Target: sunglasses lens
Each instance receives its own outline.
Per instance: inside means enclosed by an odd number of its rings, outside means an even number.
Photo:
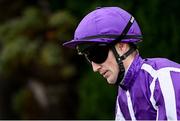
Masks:
[[[86,55],[85,53],[87,59],[91,62],[93,61],[94,62],[100,64],[104,62],[105,62],[105,61],[107,58],[109,50],[109,47],[105,46],[94,46],[96,47],[92,47],[86,51]]]

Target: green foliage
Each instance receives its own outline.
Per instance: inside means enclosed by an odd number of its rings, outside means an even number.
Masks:
[[[38,62],[45,65],[43,66],[50,66],[57,65],[59,63],[63,63],[63,59],[58,56],[61,55],[59,51],[59,48],[54,44],[50,44],[52,43],[45,45],[42,49],[40,55],[41,56],[39,60],[41,62]]]
[[[27,103],[29,99],[32,99],[29,97],[32,97],[32,92],[31,92],[27,89],[24,89],[20,90],[18,94],[14,96],[13,101],[12,100],[13,103],[13,107],[14,105],[13,109],[17,112],[22,113],[21,116],[27,117],[26,116],[24,109],[25,108],[27,108],[28,104],[29,103]]]
[[[34,8],[30,8],[25,11],[24,10],[23,16],[19,17],[20,18],[13,19],[4,23],[0,26],[0,35],[1,41],[6,42],[6,43],[10,41],[15,41],[12,39],[14,39],[19,36],[24,36],[25,34],[28,38],[29,37],[33,35],[29,35],[44,29],[45,29],[45,23],[44,19],[45,19],[38,10],[39,9]]]
[[[63,40],[69,38],[70,38],[70,32],[74,26],[74,20],[72,16],[68,12],[60,11],[51,15],[51,16],[47,15],[45,16],[43,12],[38,9],[34,7],[25,10],[23,14],[19,17],[11,20],[4,23],[0,26],[0,34],[1,46],[2,46],[0,54],[1,54],[0,59],[0,71],[3,75],[8,76],[6,77],[11,76],[12,72],[17,71],[20,66],[26,68],[29,66],[36,68],[37,64],[41,66],[40,68],[51,67],[63,65],[63,67],[67,63],[62,55],[62,49],[58,47],[57,41]],[[67,76],[71,76],[70,72],[74,73],[74,71],[70,71],[65,71],[70,73],[70,75],[65,75]],[[34,63],[34,65],[33,66],[30,64]]]
[[[180,62],[179,58],[177,53],[180,51],[179,47],[180,43],[179,38],[180,40],[180,36],[178,33],[180,30],[180,26],[178,26],[179,16],[180,15],[177,15],[178,4],[172,3],[174,4],[166,4],[169,2],[162,1],[158,1],[154,0],[152,1],[146,1],[140,2],[137,6],[139,7],[133,7],[136,8],[133,12],[135,17],[139,23],[141,27],[144,39],[144,40],[140,45],[140,53],[145,57],[165,57],[175,61]]]
[[[72,39],[72,33],[74,33],[75,25],[77,23],[75,17],[71,15],[68,11],[62,11],[64,10],[57,12],[52,15],[50,19],[49,17],[48,27],[49,26],[53,29],[57,29],[56,32],[58,40],[60,37],[61,41],[62,39],[64,43],[65,39],[66,41]],[[68,29],[69,28],[71,29]]]
[[[65,94],[69,93],[62,89],[67,87],[60,88],[62,87],[58,86],[61,84],[67,85],[76,74],[76,70],[75,65],[69,63],[68,59],[73,57],[75,55],[70,51],[61,47],[63,42],[67,39],[70,39],[73,31],[75,22],[74,17],[65,11],[57,11],[56,13],[46,14],[40,9],[35,7],[25,8],[22,15],[10,20],[8,20],[0,25],[0,81],[3,85],[7,79],[9,83],[6,85],[12,85],[12,80],[18,81],[16,83],[27,85],[28,81],[32,78],[44,83],[51,85],[55,82],[59,84],[57,87],[53,86],[50,88],[56,88],[60,90]],[[33,99],[33,94],[29,92],[26,88],[22,87],[19,92],[14,92],[12,99],[13,105],[12,109],[20,116],[20,119],[30,119],[34,117],[38,118],[45,115],[41,108],[37,102],[36,104],[36,99]],[[58,92],[54,92],[57,97],[61,99],[65,95],[59,95]],[[7,92],[6,98],[10,98],[11,92]],[[56,114],[62,110],[66,110],[64,106],[64,109],[58,109]],[[52,115],[56,112],[52,112],[51,111]],[[34,103],[37,105],[33,107]],[[14,88],[9,90],[15,90]],[[65,105],[63,104],[57,104],[59,105]],[[65,115],[63,114],[58,117]],[[71,89],[68,90],[71,91]]]
[[[95,120],[102,119],[114,119],[115,103],[116,91],[114,86],[109,86],[104,78],[98,74],[88,70],[87,72],[82,75],[85,75],[81,78],[80,83],[80,84],[78,87],[79,97],[80,95],[79,99],[80,105],[79,103],[78,119],[85,119],[92,120],[97,119]]]
[[[37,47],[35,43],[36,42],[30,43],[28,39],[24,37],[20,37],[18,38],[14,38],[14,40],[9,42],[7,43],[9,44],[4,44],[4,45],[1,52],[0,61],[0,72],[3,74],[10,76],[9,74],[17,69],[20,63],[23,64],[28,64],[29,61],[32,60],[35,55],[35,50],[36,52]]]

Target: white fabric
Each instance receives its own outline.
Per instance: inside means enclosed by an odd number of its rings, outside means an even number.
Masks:
[[[161,89],[164,100],[166,112],[167,119],[170,120],[177,120],[177,119],[176,102],[174,88],[171,77],[170,72],[172,71],[176,72],[180,72],[180,70],[179,68],[175,68],[169,67],[162,68],[158,70],[153,69],[153,67],[152,66],[147,64],[143,64],[141,68],[148,72],[153,78],[153,80],[150,86],[151,93],[151,97],[150,100],[153,106],[157,111],[158,109],[155,104],[156,104],[154,97],[153,97],[155,85],[155,81],[158,79]]]
[[[118,99],[117,97],[116,106],[116,110],[117,110],[116,114],[115,121],[125,121],[125,119],[123,115],[119,106]]]
[[[133,108],[131,99],[129,91],[127,91],[126,94],[127,95],[128,107],[132,121],[136,121],[136,120]]]

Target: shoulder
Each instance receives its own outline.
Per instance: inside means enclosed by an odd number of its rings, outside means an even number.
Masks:
[[[157,76],[157,72],[160,73],[164,74],[166,72],[175,71],[179,72],[180,70],[180,64],[177,63],[168,59],[164,58],[147,58],[143,60],[143,63],[141,67],[141,71],[140,72],[149,77],[150,76],[154,78],[157,78],[158,74]]]
[[[145,60],[144,58],[144,63],[142,64],[146,64],[152,66],[155,70],[159,70],[159,69],[167,67],[171,67],[180,68],[180,64],[177,63],[173,61],[166,58],[146,58]]]

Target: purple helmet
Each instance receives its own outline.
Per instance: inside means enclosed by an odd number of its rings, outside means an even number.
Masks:
[[[74,48],[79,44],[86,43],[110,43],[112,42],[122,34],[124,30],[128,25],[128,23],[132,23],[126,33],[126,36],[124,36],[118,41],[129,43],[136,43],[142,40],[141,35],[141,31],[135,19],[126,11],[118,7],[102,7],[104,8],[97,9],[85,16],[79,24],[76,30],[74,35],[74,39],[70,41],[63,44],[63,45],[67,47]]]

